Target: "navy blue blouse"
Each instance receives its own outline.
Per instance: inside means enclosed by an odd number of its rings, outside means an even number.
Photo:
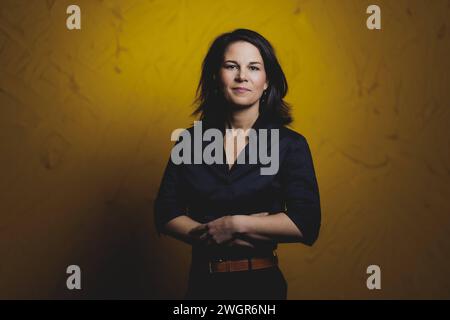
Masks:
[[[260,116],[252,127],[256,129],[279,129],[279,171],[273,175],[261,175],[260,168],[264,165],[258,160],[256,164],[247,163],[243,164],[234,163],[230,170],[225,160],[222,164],[175,164],[169,158],[160,186],[159,191],[154,203],[155,224],[159,234],[164,233],[164,225],[171,220],[182,215],[186,215],[199,222],[204,223],[226,215],[249,214],[263,212],[275,213],[284,212],[295,224],[304,236],[298,241],[311,246],[318,237],[321,221],[321,214],[319,192],[311,154],[307,141],[302,135],[284,126],[280,126],[264,119]],[[239,156],[248,156],[248,143]],[[193,135],[193,127],[189,127],[188,131]],[[277,248],[274,243],[272,248]]]

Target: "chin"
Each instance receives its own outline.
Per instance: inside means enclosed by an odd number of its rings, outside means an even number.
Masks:
[[[230,99],[229,102],[234,105],[244,108],[252,105],[256,102],[250,99]]]
[[[240,101],[230,101],[232,105],[233,108],[240,109],[244,109],[252,106],[253,104],[252,102],[248,102],[248,103]]]

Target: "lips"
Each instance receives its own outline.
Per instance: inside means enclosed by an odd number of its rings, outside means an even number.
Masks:
[[[234,91],[242,93],[242,92],[246,92],[251,91],[251,90],[244,87],[236,87],[231,89],[235,90]]]

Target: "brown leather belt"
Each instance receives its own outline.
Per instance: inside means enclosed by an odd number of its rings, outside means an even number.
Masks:
[[[217,261],[209,261],[209,273],[224,272],[247,271],[268,268],[278,265],[278,258],[275,250],[272,257],[256,257],[238,260],[225,260],[221,259]]]

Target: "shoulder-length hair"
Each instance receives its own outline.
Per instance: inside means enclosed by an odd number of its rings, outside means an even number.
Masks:
[[[239,41],[245,41],[250,43],[257,47],[262,57],[269,86],[266,90],[266,94],[260,99],[259,113],[262,117],[280,125],[287,125],[292,122],[291,109],[290,105],[283,100],[288,90],[287,80],[277,59],[272,45],[261,35],[254,31],[246,29],[237,29],[229,33],[225,33],[219,36],[214,40],[207,53],[203,61],[201,76],[196,92],[196,97],[193,104],[197,105],[197,109],[190,115],[195,116],[200,115],[199,119],[213,126],[219,126],[223,124],[226,118],[229,107],[223,95],[219,81],[219,72],[223,62],[225,52],[228,46],[233,43]]]

